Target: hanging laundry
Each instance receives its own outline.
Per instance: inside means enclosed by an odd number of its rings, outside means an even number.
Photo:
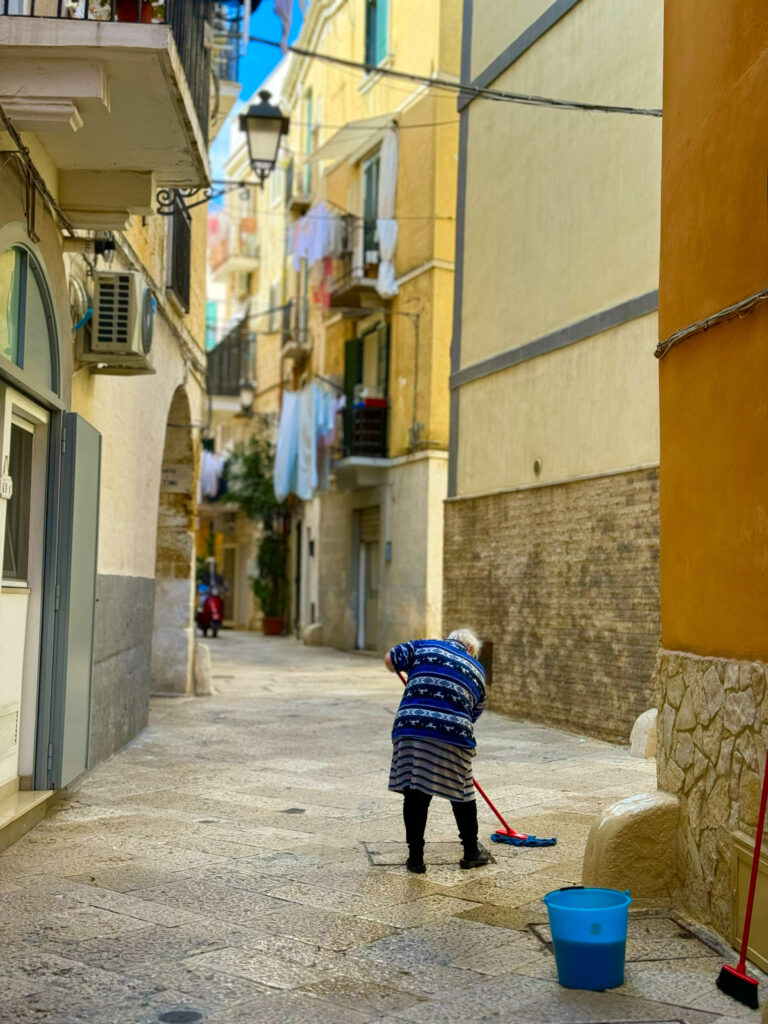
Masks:
[[[377,228],[380,261],[378,269],[377,292],[383,298],[391,298],[398,294],[398,287],[396,282],[394,262],[398,230],[396,218],[396,196],[399,156],[399,145],[397,130],[392,126],[385,131],[381,147],[379,179]]]
[[[312,385],[308,385],[299,392],[298,437],[298,450],[296,484],[295,492],[299,498],[306,501],[311,499],[318,485],[317,462],[317,448],[314,406],[314,393]]]
[[[214,500],[219,496],[221,488],[222,478],[227,459],[224,455],[218,454],[204,448],[201,457],[201,463],[199,493],[199,498]]]
[[[274,467],[274,489],[277,500],[282,502],[291,493],[296,493],[299,432],[299,400],[300,392],[284,392],[283,395],[276,447]]]

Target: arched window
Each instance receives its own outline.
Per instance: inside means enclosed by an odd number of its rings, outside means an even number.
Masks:
[[[52,305],[41,268],[34,256],[26,249],[19,245],[0,253],[0,355],[20,368],[32,389],[58,393],[59,389],[56,333]]]

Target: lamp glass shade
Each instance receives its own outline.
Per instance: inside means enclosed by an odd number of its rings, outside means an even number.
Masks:
[[[264,91],[259,94],[262,102],[250,106],[246,112],[240,115],[240,129],[246,133],[251,166],[255,170],[271,171],[276,164],[281,138],[287,133],[289,122],[288,118],[284,117],[280,109],[269,102],[270,94]]]
[[[248,412],[252,409],[255,397],[255,385],[250,381],[246,380],[242,380],[239,385],[240,403],[243,411]]]

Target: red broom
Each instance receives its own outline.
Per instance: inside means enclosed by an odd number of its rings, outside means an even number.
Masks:
[[[762,843],[768,795],[768,758],[767,756],[763,782],[750,881],[749,885],[739,962],[736,967],[724,964],[717,980],[717,985],[720,990],[746,1006],[755,1009],[759,1007],[758,994],[758,981],[746,972],[746,962],[756,886]]]

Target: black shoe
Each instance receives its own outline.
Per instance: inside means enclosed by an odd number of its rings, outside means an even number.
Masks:
[[[409,872],[417,874],[422,874],[426,872],[426,866],[423,859],[416,859],[409,856],[406,862],[406,867]]]
[[[461,869],[471,869],[487,865],[491,860],[491,854],[482,845],[478,843],[476,849],[470,853],[465,852],[465,856],[459,861]]]

